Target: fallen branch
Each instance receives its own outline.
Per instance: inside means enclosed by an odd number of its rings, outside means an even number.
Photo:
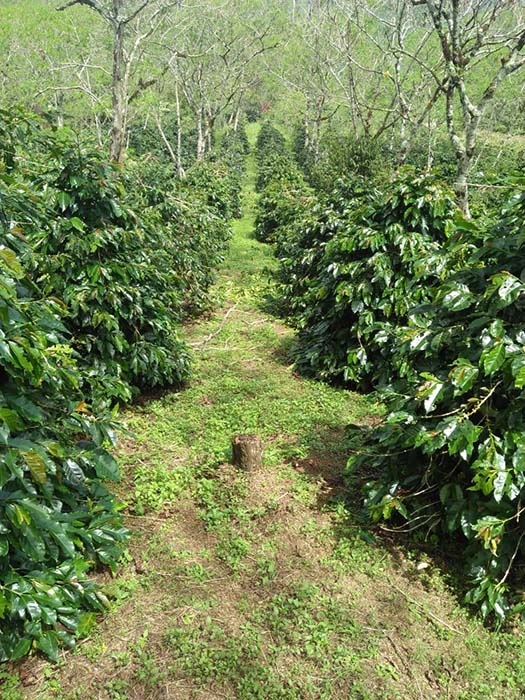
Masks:
[[[237,308],[238,304],[237,303],[229,309],[224,316],[222,321],[218,329],[214,332],[208,335],[204,340],[188,344],[192,347],[198,347],[206,345],[208,342],[221,333],[229,317]]]
[[[454,633],[461,635],[462,633],[461,631],[453,627],[433,613],[425,608],[423,604],[412,598],[400,588],[389,580],[389,585],[393,588],[399,593],[410,603],[414,605],[420,609],[425,615],[442,626]]]

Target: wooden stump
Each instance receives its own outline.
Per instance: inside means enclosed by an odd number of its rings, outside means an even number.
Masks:
[[[258,435],[252,435],[247,434],[243,435],[237,435],[232,438],[232,446],[233,464],[242,470],[248,472],[258,469],[262,466],[263,451],[263,447],[261,439]]]

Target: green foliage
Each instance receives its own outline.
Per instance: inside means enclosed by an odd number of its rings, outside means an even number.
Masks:
[[[256,192],[260,192],[272,183],[290,183],[299,182],[303,180],[297,167],[290,155],[277,153],[268,155],[259,165],[255,187]]]
[[[165,167],[157,161],[152,161],[146,165],[142,163],[134,163],[132,168],[133,196],[141,203],[140,207],[147,211],[151,229],[164,231],[164,244],[169,252],[169,264],[172,275],[172,292],[177,293],[180,303],[173,309],[179,321],[198,315],[210,307],[209,290],[216,277],[216,269],[223,260],[225,251],[231,235],[230,227],[217,211],[202,199],[211,196],[192,186],[186,181],[179,181],[170,167]]]
[[[257,213],[255,223],[255,234],[258,241],[273,243],[279,238],[281,230],[292,224],[303,216],[304,212],[314,206],[315,202],[313,191],[303,182],[272,181],[262,192],[257,203]]]
[[[261,127],[257,136],[255,152],[258,165],[260,166],[268,157],[275,155],[284,155],[286,152],[286,142],[284,137],[280,131],[269,122],[264,122]]]
[[[74,637],[88,633],[96,612],[104,609],[106,599],[86,576],[86,571],[98,562],[115,568],[126,536],[114,500],[101,481],[118,480],[118,467],[107,449],[115,440],[115,415],[87,405],[83,389],[85,380],[65,339],[65,330],[60,319],[60,307],[56,301],[39,301],[38,292],[19,261],[12,237],[3,231],[0,249],[0,374],[2,379],[0,396],[0,661],[19,658],[36,648],[56,660],[60,645],[73,645]]]
[[[153,157],[164,163],[173,165],[172,158],[162,138],[156,125],[149,121],[143,124],[133,122],[129,129],[129,145],[133,156],[149,159]],[[190,168],[196,160],[197,142],[197,129],[185,127],[182,131],[181,140],[181,164],[184,169]],[[177,141],[176,131],[177,127],[175,114],[165,116],[162,127],[169,142],[175,148]]]
[[[203,202],[202,193],[180,192],[169,170],[155,163],[148,174],[174,186],[163,195],[161,184],[139,187],[140,178],[113,169],[94,151],[78,144],[71,134],[51,129],[46,121],[14,111],[0,114],[0,128],[3,138],[0,154],[0,377],[0,617],[0,660],[16,659],[37,648],[56,661],[60,645],[72,645],[75,637],[87,634],[107,602],[86,573],[100,563],[115,569],[127,536],[114,499],[102,482],[119,478],[118,466],[108,450],[115,442],[116,412],[107,408],[117,399],[130,399],[130,388],[179,383],[188,375],[188,352],[177,336],[176,323],[203,307],[212,278],[211,267],[219,262],[230,233],[226,221]]]
[[[340,178],[360,176],[377,181],[392,172],[395,158],[389,147],[380,139],[370,139],[342,133],[332,132],[323,134],[316,152],[306,143],[304,129],[300,128],[296,130],[293,147],[296,160],[303,170],[308,182],[318,191],[330,193],[336,180]]]
[[[241,192],[241,175],[231,170],[225,163],[207,160],[195,163],[187,173],[184,183],[191,191],[199,193],[206,205],[215,210],[218,215],[225,219],[229,219],[240,216],[241,212],[240,196]]]
[[[18,141],[14,148],[6,138],[4,150],[5,168],[10,167],[9,177],[1,182],[6,220],[29,238],[32,248],[27,261],[43,294],[59,298],[65,306],[65,323],[72,336],[72,346],[79,352],[92,378],[105,375],[105,395],[128,401],[131,389],[182,383],[189,374],[189,355],[177,332],[177,323],[209,307],[208,291],[230,234],[223,216],[230,216],[236,204],[238,176],[231,175],[225,165],[203,164],[200,170],[192,171],[183,186],[175,177],[172,167],[152,158],[139,166],[132,164],[123,174],[104,162],[98,153],[80,145],[67,133],[39,130],[42,120],[20,119],[18,124],[8,114],[4,115],[6,133],[17,129]],[[34,160],[28,165],[25,155],[31,148]]]
[[[255,224],[255,234],[258,241],[273,243],[279,236],[279,231],[299,218],[303,212],[314,205],[313,192],[306,184],[303,177],[297,168],[287,156],[277,156],[266,161],[264,166],[259,169],[259,183],[264,185],[257,203],[257,210]]]
[[[523,457],[525,365],[522,316],[525,287],[523,283],[525,197],[522,189],[508,204],[499,222],[484,231],[481,224],[463,220],[456,211],[451,196],[429,176],[416,177],[409,172],[383,192],[365,191],[341,183],[326,203],[320,203],[295,227],[289,226],[279,240],[281,292],[299,328],[296,362],[300,368],[323,378],[340,379],[378,389],[389,410],[382,425],[366,432],[363,449],[363,428],[355,431],[356,455],[350,461],[350,470],[373,472],[377,477],[367,485],[367,508],[373,519],[405,519],[402,529],[466,538],[465,570],[471,583],[466,601],[481,607],[483,615],[495,614],[500,619],[525,607],[510,591],[516,562],[523,553],[522,498],[525,487]]]
[[[255,123],[260,119],[262,111],[260,102],[254,99],[249,101],[245,108],[246,121],[249,123]]]
[[[404,377],[393,371],[391,394],[384,394],[390,410],[384,423],[370,435],[367,453],[350,461],[352,469],[361,464],[381,469],[377,480],[368,485],[367,504],[373,519],[403,517],[409,530],[423,527],[429,532],[456,533],[466,539],[465,565],[471,584],[466,601],[480,606],[484,616],[493,613],[500,619],[512,612],[521,612],[525,606],[510,593],[515,567],[523,553],[522,499],[525,486],[525,421],[525,360],[522,316],[525,290],[522,278],[525,262],[523,221],[525,210],[523,189],[510,202],[499,223],[488,230],[484,241],[460,270],[448,276],[433,292],[430,304],[412,309],[408,323],[398,331],[399,339],[394,350],[398,363],[408,366]],[[384,454],[396,454],[395,459],[385,459]]]
[[[301,370],[327,379],[344,379],[358,385],[388,381],[388,375],[383,376],[383,367],[391,351],[392,333],[406,318],[412,305],[424,301],[443,270],[440,244],[448,238],[452,229],[455,208],[451,196],[439,187],[431,176],[417,177],[409,170],[383,192],[372,189],[360,180],[341,182],[326,202],[321,202],[296,223],[288,228],[278,244],[280,290],[285,306],[299,328],[298,347],[295,353],[296,363]]]
[[[235,631],[223,627],[209,617],[202,620],[193,615],[183,624],[169,631],[167,637],[168,649],[172,650],[176,666],[202,686],[211,682],[223,687],[233,687],[239,700],[296,700],[305,697],[321,700],[346,695],[353,689],[354,678],[361,674],[361,661],[374,653],[372,646],[364,645],[356,651],[343,647],[342,640],[355,639],[359,630],[350,610],[344,609],[328,595],[323,595],[317,587],[306,582],[295,582],[279,593],[272,596]],[[282,670],[284,661],[294,664],[296,673],[282,677]],[[264,637],[271,634],[272,644],[264,646]]]
[[[480,145],[469,179],[471,183],[470,194],[471,210],[481,216],[487,209],[497,215],[503,206],[509,195],[509,185],[512,181],[512,175],[523,171],[525,166],[525,147],[521,141],[495,134],[485,134],[485,140]],[[408,155],[407,162],[415,166],[418,171],[430,168],[452,186],[456,177],[457,168],[453,150],[449,140],[444,134],[436,136],[427,134],[424,138],[421,134],[413,143]]]
[[[66,142],[45,177],[51,192],[48,211],[52,224],[30,236],[36,253],[33,262],[36,279],[44,294],[61,298],[67,309],[66,323],[73,337],[73,345],[86,360],[93,376],[106,375],[108,382],[106,392],[122,399],[129,398],[128,389],[119,387],[119,379],[126,385],[140,387],[181,383],[188,375],[188,354],[176,331],[177,308],[182,302],[175,286],[170,256],[170,241],[164,228],[151,225],[147,210],[139,216],[130,204],[123,182],[116,171],[92,151],[71,146]]]
[[[236,163],[244,173],[245,166],[245,160],[250,151],[250,147],[245,125],[241,123],[236,130],[229,128],[225,131],[220,140],[218,150],[221,157],[235,165]]]
[[[292,140],[292,152],[296,161],[303,171],[306,171],[313,156],[307,142],[307,136],[305,127],[301,124],[297,124],[294,129]]]

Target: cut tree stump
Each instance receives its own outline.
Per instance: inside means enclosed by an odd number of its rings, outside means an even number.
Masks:
[[[232,446],[233,464],[240,469],[247,472],[254,471],[262,466],[263,450],[262,439],[257,435],[244,434],[234,436],[232,440]]]

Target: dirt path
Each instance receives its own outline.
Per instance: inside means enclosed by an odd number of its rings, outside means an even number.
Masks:
[[[111,601],[111,610],[75,652],[65,653],[59,668],[31,659],[20,667],[23,684],[2,699],[37,698],[48,700],[177,700],[226,698],[230,700],[352,700],[522,698],[525,675],[519,639],[511,635],[494,637],[465,615],[434,563],[379,544],[366,544],[370,537],[357,520],[358,503],[346,503],[342,475],[346,459],[344,427],[350,421],[366,421],[371,408],[363,397],[297,377],[286,359],[293,333],[264,311],[265,266],[272,264],[271,251],[250,238],[253,221],[253,166],[251,159],[245,195],[245,217],[235,224],[235,237],[216,290],[219,306],[213,316],[187,329],[196,357],[194,380],[185,391],[165,394],[130,411],[125,418],[133,437],[125,438],[120,449],[124,475],[120,494],[125,504],[125,519],[133,534],[129,556],[118,579],[106,580],[105,591]],[[244,431],[260,434],[265,444],[265,462],[262,470],[246,476],[229,466],[231,436]]]

